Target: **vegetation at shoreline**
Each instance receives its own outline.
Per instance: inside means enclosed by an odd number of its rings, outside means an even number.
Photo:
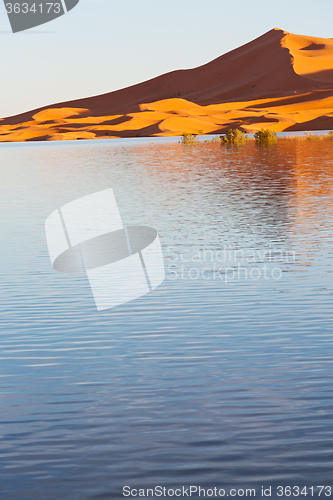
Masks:
[[[225,144],[244,144],[247,137],[244,132],[239,129],[229,129],[226,134],[221,135],[220,138],[221,142]]]
[[[249,137],[245,133],[245,132],[239,129],[230,129],[224,134],[215,137],[209,140],[205,140],[204,143],[216,143],[226,145],[242,145],[249,141],[253,141],[257,144],[275,144],[279,141],[284,140],[299,140],[303,141],[314,140],[318,140],[333,141],[333,132],[332,130],[324,134],[315,134],[311,132],[305,133],[304,135],[290,134],[282,137],[278,137],[276,132],[270,129],[265,129],[263,128],[255,133],[253,138]],[[200,144],[197,134],[183,133],[180,142],[184,144]]]
[[[310,133],[305,134],[305,138],[308,140],[332,140],[333,142],[333,131],[330,131],[326,134],[314,134],[310,132]]]
[[[183,133],[181,138],[181,142],[184,144],[189,144],[198,143],[197,134],[185,133]]]
[[[257,144],[272,144],[277,142],[277,136],[276,132],[269,129],[266,129],[262,128],[262,129],[254,134],[254,139]]]

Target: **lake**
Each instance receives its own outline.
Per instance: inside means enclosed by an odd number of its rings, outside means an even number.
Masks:
[[[129,498],[158,486],[166,488],[164,496],[187,496],[190,486],[193,498],[199,495],[194,487],[222,496],[247,497],[246,489],[255,489],[256,498],[264,496],[260,488],[271,489],[271,498],[287,498],[290,485],[293,497],[330,497],[330,489],[319,490],[316,486],[332,486],[333,446],[333,251],[333,143],[329,141],[280,139],[277,145],[259,146],[251,142],[236,148],[213,143],[182,145],[173,138],[7,144],[1,144],[1,310],[0,421],[1,491],[5,500],[96,500]],[[45,238],[44,221],[54,210],[76,198],[112,187],[125,225],[148,225],[158,230],[165,260],[166,279],[155,291],[113,309],[97,312],[87,276],[58,273],[52,269]]]

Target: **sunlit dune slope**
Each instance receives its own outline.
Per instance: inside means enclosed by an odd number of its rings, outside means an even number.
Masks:
[[[310,130],[333,129],[333,39],[318,38],[291,34],[279,29],[273,29],[255,40],[218,58],[203,66],[193,69],[175,71],[127,88],[99,96],[56,104],[0,120],[0,141],[21,141],[79,139],[108,137],[172,136],[184,133],[211,134],[223,133],[230,128],[241,128],[249,133],[264,127],[278,131],[291,130]]]

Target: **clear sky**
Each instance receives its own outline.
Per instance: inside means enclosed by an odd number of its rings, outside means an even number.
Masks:
[[[4,5],[0,4],[1,88],[0,117],[7,116],[57,102],[104,93],[137,83],[175,69],[194,67],[205,63],[257,37],[275,27],[299,34],[333,38],[333,0],[204,0],[81,0],[77,6],[67,14],[45,25],[22,33],[12,34]]]

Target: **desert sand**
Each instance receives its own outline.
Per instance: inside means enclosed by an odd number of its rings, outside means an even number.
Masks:
[[[277,131],[293,131],[333,129],[333,39],[297,35],[275,28],[256,39],[198,68],[174,71],[142,83],[117,91],[98,96],[56,104],[0,120],[0,142],[44,140],[64,140],[123,137],[178,136],[185,132],[197,134],[220,134],[231,128],[240,128],[250,134],[264,127]]]

